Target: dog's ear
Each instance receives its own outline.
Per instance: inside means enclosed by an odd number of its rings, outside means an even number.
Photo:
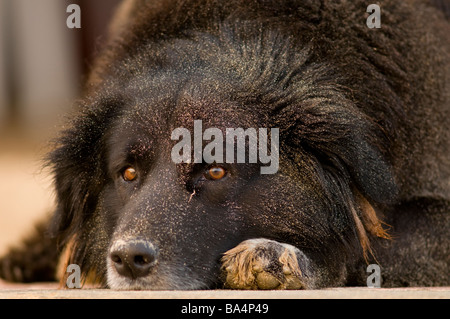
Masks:
[[[385,204],[394,203],[398,195],[398,189],[394,177],[393,171],[387,157],[384,147],[389,144],[380,131],[369,121],[355,116],[353,122],[349,122],[345,133],[331,145],[326,146],[328,151],[334,150],[333,155],[337,157],[348,178],[351,194],[347,200],[354,222],[365,260],[369,260],[369,254],[375,257],[370,244],[369,234],[376,237],[387,239],[391,238],[387,231],[383,228],[383,223],[371,203]]]
[[[48,162],[53,171],[57,205],[57,209],[53,218],[50,231],[53,235],[58,237],[63,241],[70,240],[73,233],[84,223],[86,218],[96,207],[99,194],[105,182],[106,174],[104,167],[106,167],[104,154],[105,150],[104,142],[105,130],[112,117],[112,113],[116,107],[115,103],[107,102],[108,107],[91,106],[81,106],[82,112],[73,122],[70,128],[64,131],[57,140],[55,150],[49,155]]]
[[[382,203],[386,204],[391,203],[397,199],[398,191],[392,168],[387,159],[374,140],[372,136],[367,136],[367,133],[361,130],[355,130],[345,140],[347,145],[346,150],[342,150],[346,153],[345,159],[349,172],[359,191],[366,197],[378,203]]]
[[[334,106],[314,104],[303,112],[284,113],[285,116],[295,123],[290,125],[283,133],[284,137],[288,144],[293,144],[309,150],[324,165],[329,165],[339,170],[342,176],[348,176],[363,196],[374,202],[381,203],[390,203],[395,201],[398,192],[392,168],[389,162],[389,142],[380,127],[362,114],[350,104],[346,106],[337,97]]]
[[[86,132],[89,130],[88,125],[82,125],[79,120],[75,126],[78,126],[64,132],[64,136],[59,140],[60,146],[51,153],[51,163],[53,167],[54,179],[54,183],[57,199],[57,210],[53,219],[51,231],[56,235],[60,235],[76,225],[82,225],[85,213],[94,205],[95,198],[99,194],[95,190],[97,185],[101,179],[101,175],[98,162],[100,158],[98,153],[99,149],[97,142],[96,134],[91,130],[92,136],[86,136]]]

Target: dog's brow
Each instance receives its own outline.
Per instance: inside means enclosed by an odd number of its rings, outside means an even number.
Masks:
[[[187,176],[193,173],[196,165],[193,163],[180,163],[182,164],[177,164],[177,169],[179,172],[180,176]]]
[[[128,148],[128,153],[134,155],[138,156],[146,153],[150,151],[151,147],[152,146],[148,143],[145,143],[141,141],[139,141],[139,142],[131,144]]]

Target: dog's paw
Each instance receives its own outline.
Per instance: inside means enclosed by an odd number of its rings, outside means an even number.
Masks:
[[[52,281],[56,280],[55,274],[56,262],[57,258],[56,253],[45,254],[45,252],[40,250],[34,252],[26,250],[12,249],[8,254],[0,259],[0,278],[10,282],[23,282]]]
[[[41,223],[36,226],[36,230],[30,233],[28,237],[24,239],[20,245],[9,250],[6,255],[0,258],[0,278],[12,282],[24,282],[47,281],[52,281],[56,280],[55,274],[59,253],[57,247],[56,240],[46,236],[47,229],[46,224]]]
[[[222,269],[226,288],[237,289],[305,289],[305,283],[302,277],[302,273],[298,263],[298,257],[303,257],[302,253],[292,245],[284,244],[272,240],[264,239],[251,239],[243,242],[236,247],[226,252],[222,259]]]

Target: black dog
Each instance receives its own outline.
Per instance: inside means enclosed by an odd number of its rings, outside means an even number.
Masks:
[[[64,246],[63,262],[80,266],[84,278],[114,289],[196,289],[224,287],[244,289],[296,289],[365,284],[367,264],[380,264],[384,286],[449,285],[450,142],[450,29],[446,1],[380,1],[382,27],[371,29],[366,25],[368,1],[191,0],[126,1],[112,27],[112,37],[91,76],[87,92],[70,129],[63,132],[49,160],[55,176],[58,206],[50,226],[54,238],[39,244],[36,238],[26,242],[25,248],[11,251],[0,263],[0,275],[9,280],[53,279],[57,255]],[[170,137],[175,128],[186,128],[194,133],[194,120],[202,120],[203,129],[252,128],[279,128],[279,168],[275,174],[261,174],[262,163],[175,163],[170,155],[177,142]]]

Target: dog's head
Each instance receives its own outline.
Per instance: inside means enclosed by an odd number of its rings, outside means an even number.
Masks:
[[[349,99],[341,83],[344,76],[336,65],[319,56],[313,43],[304,35],[295,39],[280,26],[263,29],[261,22],[245,22],[243,26],[234,21],[224,21],[205,30],[185,30],[178,35],[157,40],[140,38],[113,48],[108,70],[104,69],[96,79],[95,89],[83,100],[80,114],[63,134],[51,158],[54,169],[58,206],[52,229],[70,246],[68,263],[78,263],[87,277],[90,271],[108,287],[130,289],[187,289],[211,287],[218,283],[221,256],[227,251],[246,239],[262,237],[292,244],[304,252],[319,269],[334,268],[337,274],[349,259],[362,257],[370,251],[369,236],[385,236],[372,205],[386,203],[395,196],[395,187],[387,157],[385,133]],[[256,162],[249,159],[257,149],[247,137],[243,163],[227,161],[227,128],[255,129],[257,133],[278,129],[278,141],[273,134],[256,135],[260,146],[266,142],[269,156],[277,153],[277,171],[261,175],[261,168],[271,164],[255,155]],[[191,139],[183,150],[188,159],[178,164],[173,155],[182,135],[173,136],[181,127]],[[205,161],[205,152],[215,156],[223,145],[223,163]],[[224,138],[218,143],[219,135],[205,137],[205,131],[212,128]]]

